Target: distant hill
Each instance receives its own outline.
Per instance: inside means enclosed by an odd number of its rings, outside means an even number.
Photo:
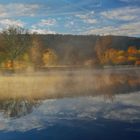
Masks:
[[[106,36],[87,35],[68,35],[54,34],[50,34],[48,35],[38,35],[42,42],[43,42],[44,46],[51,48],[56,49],[58,50],[63,48],[64,47],[73,46],[71,47],[76,47],[82,49],[86,47],[88,48],[92,47],[92,48],[94,47],[97,40],[97,39],[101,38],[105,38]],[[121,36],[111,36],[112,40],[112,45],[111,47],[113,48],[126,50],[128,47],[129,46],[137,46],[139,49],[140,45],[140,38],[133,37]]]

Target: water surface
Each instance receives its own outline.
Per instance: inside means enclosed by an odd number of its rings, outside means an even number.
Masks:
[[[63,140],[64,139],[73,140],[71,139],[92,140],[108,139],[123,140],[125,139],[130,140],[140,140],[140,84],[139,69],[120,69],[118,70],[87,70],[65,71],[31,74],[21,75],[1,76],[0,96],[1,94],[0,103],[0,139],[3,140],[39,140],[37,139],[46,140],[46,139],[53,140],[57,139]],[[8,79],[12,80],[12,82],[7,84]],[[3,91],[6,91],[4,95]]]

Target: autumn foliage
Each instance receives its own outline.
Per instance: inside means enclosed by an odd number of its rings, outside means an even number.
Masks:
[[[134,46],[129,46],[127,50],[119,50],[111,48],[112,49],[107,49],[104,54],[104,59],[105,57],[104,62],[104,64],[110,64],[119,65],[126,64],[130,65],[128,64],[139,65],[140,63],[140,51]]]
[[[111,36],[102,36],[98,37],[93,41],[91,38],[92,45],[88,45],[91,47],[87,47],[87,46],[86,42],[83,46],[81,45],[79,47],[79,41],[81,44],[81,39],[80,41],[78,40],[74,43],[73,38],[67,42],[71,45],[66,46],[66,40],[63,40],[64,36],[59,36],[61,37],[61,41],[60,38],[55,43],[55,37],[53,35],[52,39],[48,36],[43,39],[47,42],[44,43],[42,39],[44,38],[40,35],[34,34],[30,34],[25,30],[21,28],[15,27],[9,27],[9,28],[0,33],[0,65],[1,69],[7,69],[22,70],[26,70],[30,67],[36,70],[43,68],[43,69],[49,67],[71,67],[78,66],[88,67],[110,65],[140,65],[140,51],[137,46],[126,46],[125,49],[119,49],[122,47],[113,47],[113,37]],[[84,40],[86,41],[88,37]],[[72,36],[68,36],[68,38],[70,37]]]

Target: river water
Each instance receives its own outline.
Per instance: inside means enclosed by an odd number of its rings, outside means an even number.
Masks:
[[[84,70],[51,72],[29,76],[28,74],[17,77],[13,76],[1,76],[0,85],[4,84],[6,86],[0,86],[0,94],[3,98],[0,99],[0,140],[47,140],[45,139],[54,140],[107,140],[139,140],[140,138],[140,74],[139,69],[129,69],[109,70]],[[10,88],[14,86],[21,88],[22,83],[22,90]],[[8,79],[14,79],[10,84],[10,82],[6,85]],[[30,96],[30,98],[27,96],[28,92],[33,92]],[[6,97],[1,91],[5,91]],[[31,89],[26,85],[30,85]],[[28,81],[31,83],[25,84]],[[16,91],[16,94],[11,93]],[[31,80],[25,80],[27,78]]]

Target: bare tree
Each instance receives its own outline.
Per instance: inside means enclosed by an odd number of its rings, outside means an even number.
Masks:
[[[11,62],[11,67],[14,68],[14,61],[25,52],[30,45],[31,39],[29,34],[28,31],[20,27],[16,27],[12,26],[7,29],[3,30],[1,34],[2,39],[1,39],[3,43],[2,43],[4,46],[4,51],[6,55],[7,60],[10,60]]]

